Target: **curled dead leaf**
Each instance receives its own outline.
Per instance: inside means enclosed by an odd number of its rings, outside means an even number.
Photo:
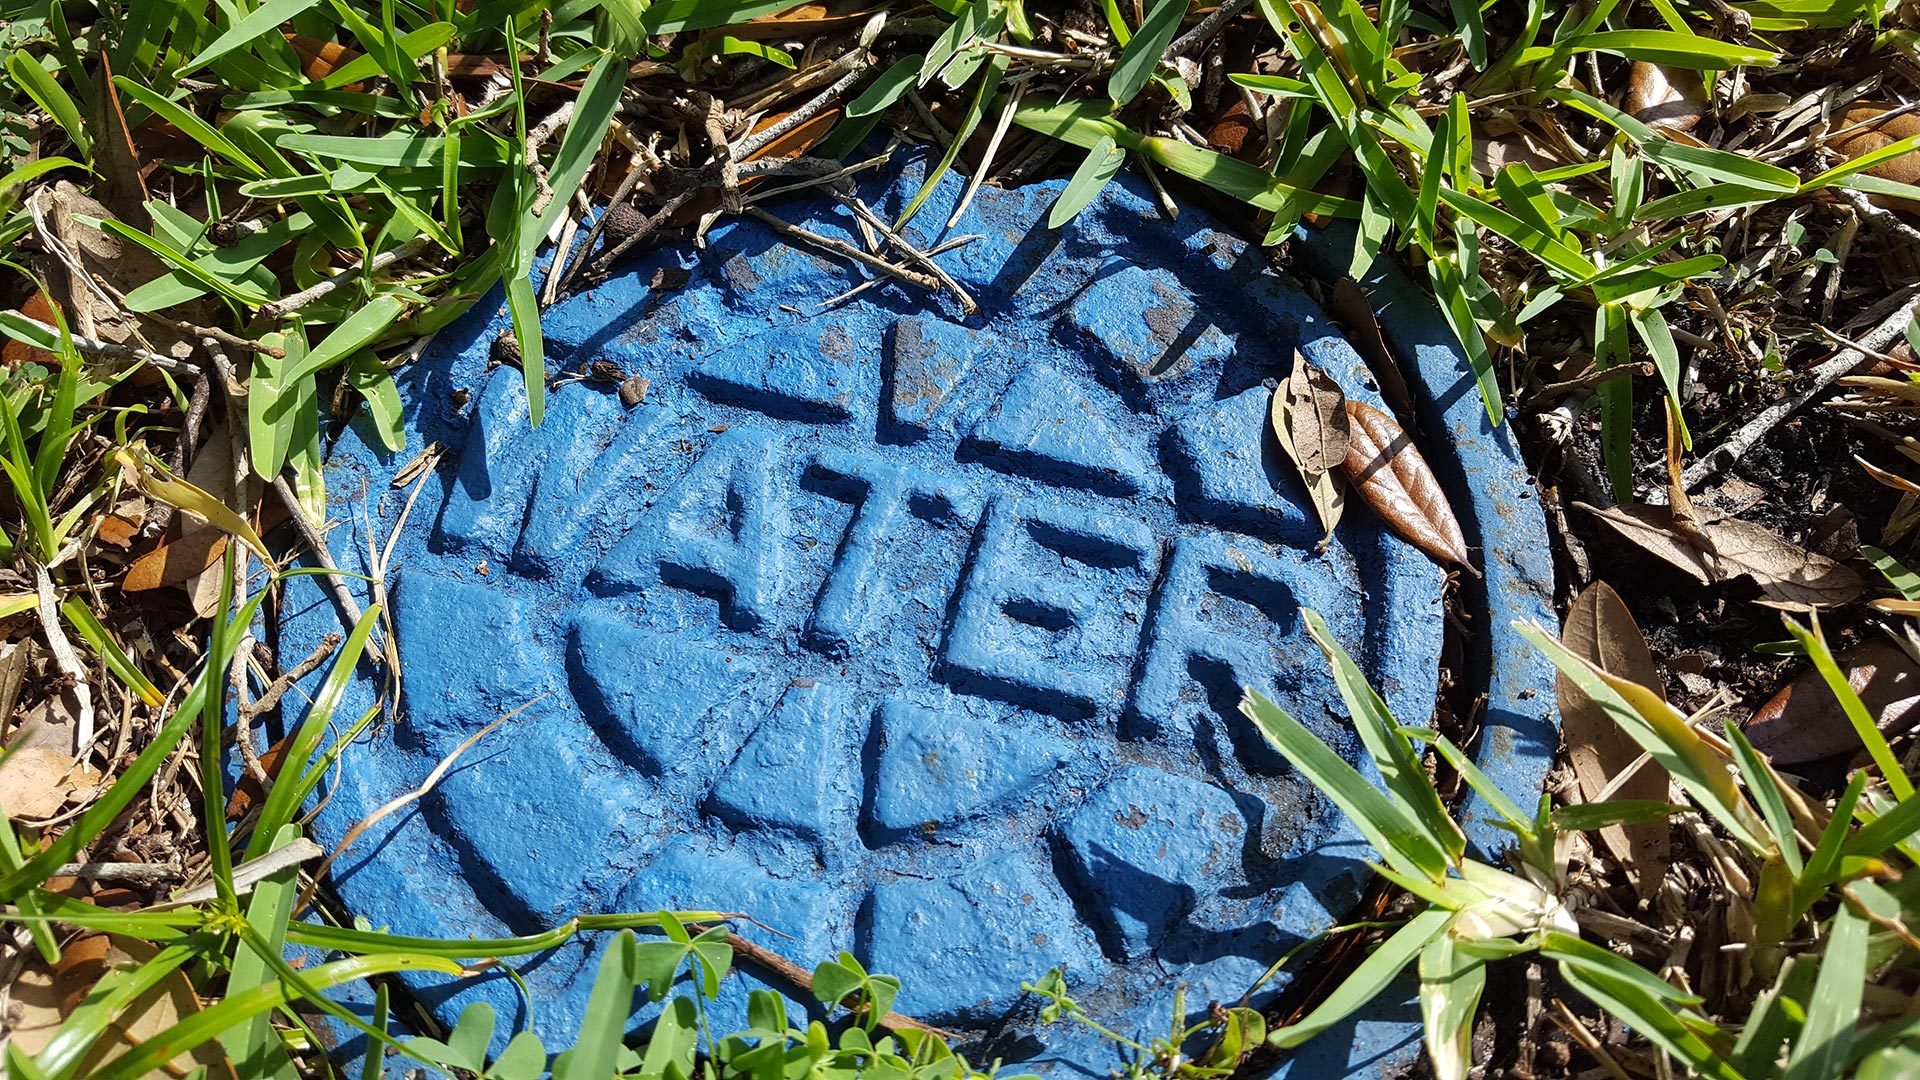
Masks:
[[[1344,394],[1333,379],[1301,357],[1297,357],[1291,374],[1276,390],[1269,415],[1277,441],[1299,471],[1324,530],[1330,536],[1343,514],[1344,497],[1337,474],[1347,455],[1351,439],[1350,422],[1346,412]]]
[[[1861,739],[1822,675],[1811,667],[1757,710],[1744,728],[1750,741],[1777,765],[1792,765],[1860,751]],[[1882,731],[1890,738],[1903,734],[1920,719],[1920,667],[1904,649],[1888,641],[1869,641],[1842,651],[1834,658]]]
[[[1664,769],[1649,760],[1615,789],[1612,785],[1643,756],[1640,748],[1611,717],[1564,675],[1558,677],[1557,694],[1562,716],[1562,738],[1582,803],[1610,799],[1667,800],[1670,781]],[[1645,639],[1618,594],[1604,582],[1595,582],[1572,601],[1562,633],[1563,646],[1614,676],[1632,681],[1665,700],[1664,688]],[[1652,898],[1664,877],[1672,855],[1669,824],[1663,820],[1626,826],[1611,825],[1599,831],[1600,840],[1627,869],[1640,897]]]
[[[1352,435],[1342,467],[1348,483],[1396,534],[1440,562],[1470,567],[1464,536],[1438,481],[1404,430],[1390,415],[1370,405],[1350,400],[1345,403]]]
[[[1757,602],[1784,610],[1802,611],[1846,603],[1857,597],[1865,586],[1857,574],[1835,560],[1794,545],[1762,526],[1740,520],[1697,521],[1690,530],[1680,525],[1670,507],[1638,505],[1600,509],[1580,502],[1574,505],[1594,515],[1629,542],[1686,573],[1704,585],[1749,578],[1764,594]]]

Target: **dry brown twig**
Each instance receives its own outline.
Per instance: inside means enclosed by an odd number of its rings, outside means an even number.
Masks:
[[[441,760],[418,787],[389,801],[350,827],[335,848],[311,875],[312,879],[299,896],[293,908],[293,917],[297,918],[307,909],[327,871],[358,837],[389,815],[422,798],[434,789],[445,774],[467,750],[496,729],[549,695],[541,694],[521,706],[489,723],[465,739]]]

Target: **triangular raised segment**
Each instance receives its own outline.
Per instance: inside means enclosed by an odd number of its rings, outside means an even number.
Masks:
[[[711,809],[722,819],[737,827],[786,829],[807,837],[825,837],[853,826],[859,795],[857,784],[860,772],[854,752],[850,723],[852,706],[844,687],[805,679],[788,689],[773,712],[745,744],[737,758],[711,794]]]
[[[973,432],[971,439],[984,462],[1004,471],[1052,483],[1132,495],[1152,489],[1154,471],[1146,457],[1113,429],[1078,383],[1051,367],[1038,365],[1025,369],[1008,388],[995,409]]]
[[[895,832],[959,822],[1021,797],[1069,758],[1070,748],[1059,740],[977,722],[962,713],[935,711],[896,701],[885,706],[881,718],[886,745],[878,764],[873,803],[874,822],[884,829]]]

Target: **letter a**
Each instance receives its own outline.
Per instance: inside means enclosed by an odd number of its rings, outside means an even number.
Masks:
[[[778,586],[777,497],[773,487],[773,461],[780,442],[767,432],[737,427],[722,434],[692,468],[642,516],[631,532],[610,551],[588,579],[591,586],[608,591],[649,591],[659,584],[723,598],[722,620],[738,630],[758,629],[770,616]]]

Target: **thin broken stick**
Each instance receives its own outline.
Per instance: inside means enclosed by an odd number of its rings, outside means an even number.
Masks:
[[[892,244],[895,249],[939,279],[959,300],[966,315],[974,315],[980,310],[979,304],[967,291],[926,253],[919,250],[901,236],[858,198],[835,192],[835,198],[850,209],[864,222]]]
[[[730,934],[727,941],[737,957],[776,976],[810,995],[813,988],[813,978],[810,972],[775,952],[745,939],[736,934]],[[956,1039],[957,1035],[896,1012],[889,1011],[879,1019],[879,1025],[893,1031],[914,1030],[926,1032],[950,1041]],[[703,928],[696,925],[688,928],[695,933],[702,932]]]
[[[550,695],[543,693],[478,730],[457,746],[441,760],[418,787],[386,803],[348,829],[337,846],[313,873],[312,879],[302,892],[293,908],[293,917],[298,918],[311,903],[320,881],[331,866],[351,845],[356,839],[384,818],[427,795],[465,752],[482,739],[511,719]]]
[[[324,576],[332,596],[349,631],[360,622],[362,613],[333,560],[324,537],[308,518],[304,509],[283,476],[276,476],[272,482],[273,489],[286,507],[313,554],[315,560],[327,572]]]
[[[897,265],[836,238],[828,237],[788,222],[756,206],[745,207],[746,214],[768,225],[784,236],[805,242],[932,292],[939,292],[943,285],[937,277]]]
[[[1739,460],[1775,427],[1869,357],[1862,349],[1880,351],[1902,336],[1920,308],[1920,294],[1910,298],[1879,324],[1857,340],[1858,347],[1843,348],[1833,357],[1818,367],[1800,390],[1765,409],[1720,446],[1703,456],[1684,471],[1682,482],[1686,488],[1693,489],[1709,477]]]

